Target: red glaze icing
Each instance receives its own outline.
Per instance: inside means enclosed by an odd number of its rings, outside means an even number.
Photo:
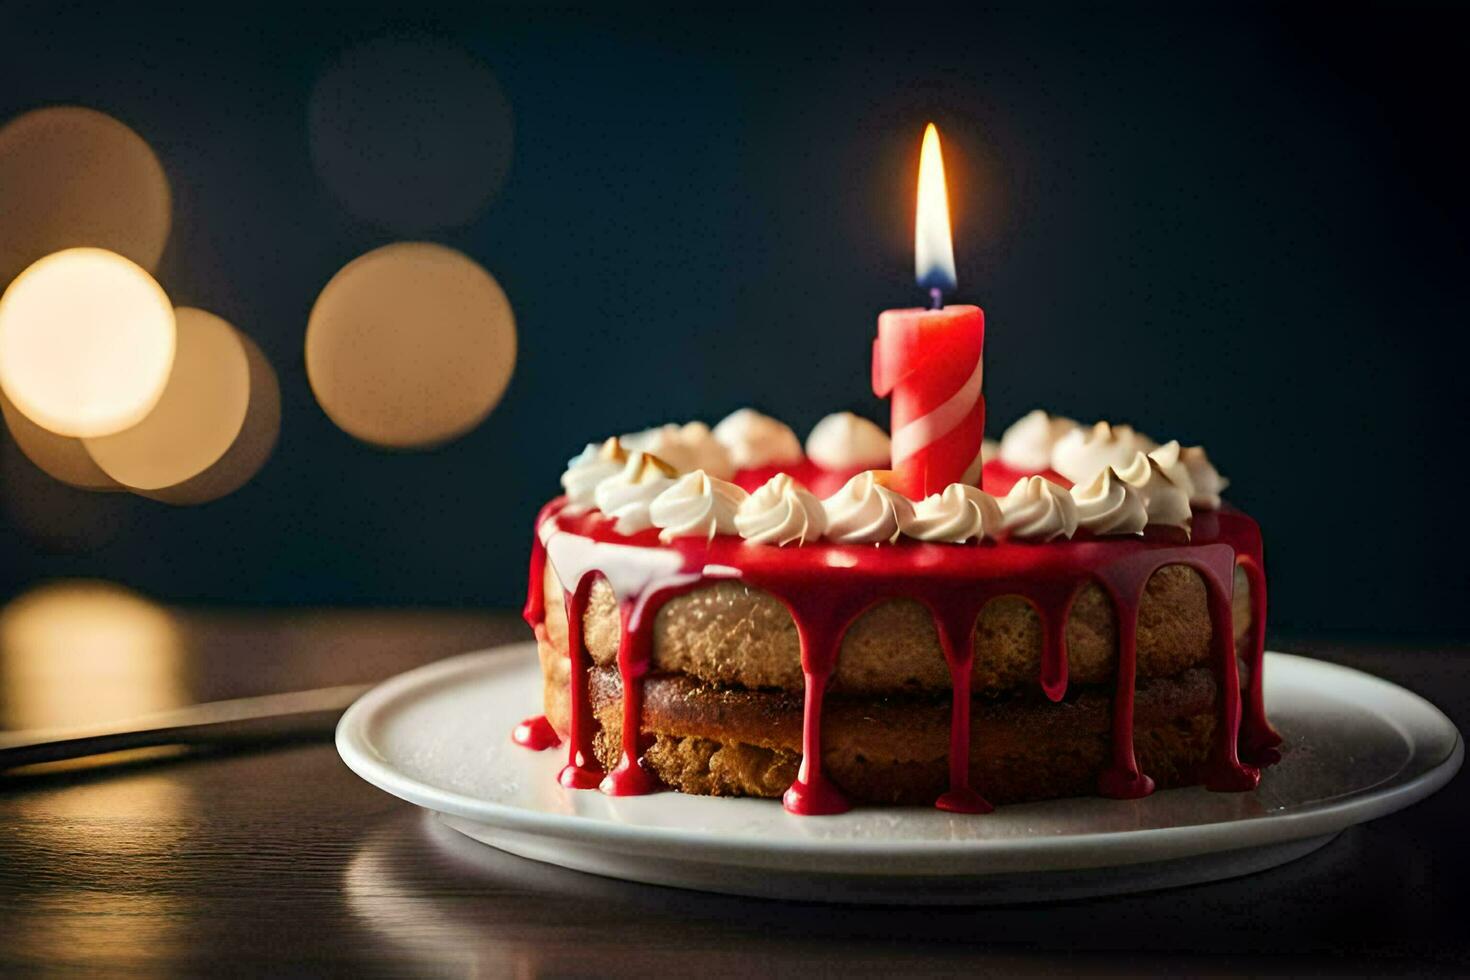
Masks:
[[[551,723],[543,714],[527,719],[517,725],[512,734],[512,739],[516,744],[534,751],[539,751],[561,745],[561,740]]]
[[[640,765],[641,749],[639,742],[642,710],[643,678],[649,667],[651,634],[636,621],[644,602],[639,599],[620,602],[621,633],[618,660],[623,697],[622,754],[618,767],[601,782],[601,791],[614,796],[643,795],[653,790],[656,780]]]
[[[803,756],[796,780],[783,796],[783,804],[790,812],[806,815],[828,815],[844,812],[850,807],[842,794],[825,776],[822,763],[822,713],[826,689],[836,665],[841,637],[847,626],[861,611],[866,602],[850,605],[839,602],[826,605],[819,594],[796,590],[777,594],[787,603],[797,627],[804,679]]]
[[[934,617],[940,644],[950,672],[952,687],[952,699],[949,761],[950,789],[939,797],[935,806],[946,811],[965,813],[989,813],[994,807],[969,785],[971,723],[973,647],[972,637],[975,621],[963,599],[929,606]]]
[[[951,675],[953,691],[949,789],[935,804],[951,812],[988,812],[982,788],[969,785],[972,701],[970,687],[974,628],[984,604],[1001,595],[1019,595],[1038,611],[1043,639],[1039,684],[1050,699],[1061,700],[1067,690],[1066,622],[1074,597],[1088,581],[1097,581],[1114,602],[1118,624],[1119,664],[1114,705],[1112,758],[1098,780],[1100,794],[1124,799],[1147,796],[1154,782],[1140,770],[1132,747],[1137,611],[1147,581],[1160,567],[1179,563],[1196,569],[1206,582],[1220,701],[1217,737],[1203,777],[1209,789],[1237,791],[1255,787],[1261,766],[1279,760],[1280,737],[1266,721],[1262,691],[1265,593],[1260,530],[1249,517],[1232,510],[1196,513],[1190,541],[1171,529],[1151,528],[1141,537],[1077,538],[1045,545],[1018,542],[954,545],[905,541],[893,546],[814,544],[790,548],[751,545],[732,535],[661,542],[653,529],[625,537],[596,511],[570,512],[560,499],[542,509],[533,548],[526,617],[538,629],[544,622],[544,602],[539,599],[548,556],[567,597],[571,694],[568,763],[561,773],[562,785],[624,795],[650,792],[656,781],[639,763],[643,679],[649,669],[653,620],[661,603],[706,581],[736,578],[777,597],[790,610],[798,630],[805,686],[802,759],[797,779],[783,797],[787,809],[800,814],[830,814],[847,810],[847,801],[822,771],[822,707],[845,629],[868,608],[885,599],[907,596],[930,609]],[[599,575],[608,582],[620,606],[622,633],[617,659],[623,694],[622,752],[619,767],[604,777],[591,748],[595,722],[588,698],[582,618],[592,583]],[[1235,565],[1243,567],[1251,586],[1252,629],[1247,657],[1250,680],[1241,694],[1233,636],[1231,600]],[[992,469],[986,468],[986,488],[995,492],[1018,475]],[[763,481],[747,473],[736,481],[756,486]]]
[[[568,760],[558,777],[564,788],[589,789],[599,785],[604,774],[592,746],[595,718],[591,708],[587,677],[587,653],[583,636],[585,611],[594,576],[589,574],[581,577],[574,588],[565,591],[568,641],[570,702],[570,730],[568,734]]]
[[[1283,739],[1269,723],[1265,714],[1263,687],[1263,661],[1267,597],[1258,528],[1255,552],[1238,556],[1238,562],[1244,571],[1250,588],[1251,640],[1248,649],[1248,686],[1244,698],[1240,740],[1240,749],[1243,760],[1259,767],[1271,765],[1281,760],[1279,748]]]
[[[533,543],[530,562],[527,596],[523,609],[523,618],[532,629],[538,640],[543,639],[545,616],[545,603],[544,578],[546,566],[546,551],[538,533],[533,535]],[[544,505],[536,518],[535,527],[539,529],[550,516],[560,511],[566,504],[565,498],[559,497]]]

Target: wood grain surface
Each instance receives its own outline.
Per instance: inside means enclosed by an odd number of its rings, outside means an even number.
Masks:
[[[358,781],[323,742],[252,751],[131,758],[0,777],[0,975],[82,971],[111,975],[680,975],[1135,972],[1462,972],[1470,963],[1470,849],[1464,776],[1418,807],[1349,832],[1317,853],[1286,867],[1237,880],[1137,896],[1025,907],[906,909],[756,901],[627,884],[533,864],[463,839],[424,813]],[[439,657],[524,637],[513,615],[447,612],[233,612],[180,614],[186,698],[218,698],[376,679]],[[1446,648],[1354,647],[1288,646],[1387,676],[1435,700],[1463,729],[1470,720],[1470,653]],[[107,681],[73,677],[82,699],[87,684]]]

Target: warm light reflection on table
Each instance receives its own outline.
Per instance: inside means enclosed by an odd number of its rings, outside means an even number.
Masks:
[[[18,597],[0,611],[0,726],[11,728],[44,728],[87,724],[122,719],[187,703],[182,638],[175,618],[162,607],[122,587],[95,581],[71,581],[44,585]]]

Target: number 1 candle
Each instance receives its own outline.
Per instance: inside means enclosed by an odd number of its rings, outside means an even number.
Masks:
[[[982,392],[984,313],[977,305],[943,305],[943,291],[954,289],[956,282],[946,189],[938,132],[931,122],[925,132],[921,152],[915,232],[916,279],[930,294],[933,307],[890,310],[880,313],[873,355],[873,387],[876,395],[891,399],[892,476],[889,486],[913,499],[921,499],[956,482],[979,485],[985,409]]]

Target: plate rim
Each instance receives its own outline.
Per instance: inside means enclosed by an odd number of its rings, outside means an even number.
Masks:
[[[1299,668],[1347,676],[1356,684],[1378,685],[1411,702],[1452,737],[1450,750],[1412,777],[1396,782],[1397,775],[1366,789],[1293,812],[1265,814],[1245,819],[1165,827],[1072,833],[1031,838],[925,840],[819,838],[743,840],[705,829],[623,824],[580,814],[551,813],[484,799],[429,785],[394,768],[376,751],[366,733],[374,716],[391,709],[396,700],[486,669],[515,669],[515,654],[534,651],[534,642],[524,641],[451,656],[391,677],[360,696],[339,719],[334,740],[339,757],[356,775],[385,792],[421,807],[497,828],[616,849],[625,853],[655,853],[671,845],[696,849],[708,860],[781,864],[778,859],[795,855],[824,860],[887,858],[922,860],[977,858],[989,853],[1041,856],[1085,850],[1099,864],[1131,864],[1169,856],[1210,853],[1302,839],[1340,831],[1402,809],[1436,792],[1458,772],[1464,759],[1464,738],[1452,721],[1430,701],[1398,684],[1364,671],[1302,655],[1268,651],[1266,664],[1292,662]],[[972,868],[956,867],[953,873],[974,873]]]

